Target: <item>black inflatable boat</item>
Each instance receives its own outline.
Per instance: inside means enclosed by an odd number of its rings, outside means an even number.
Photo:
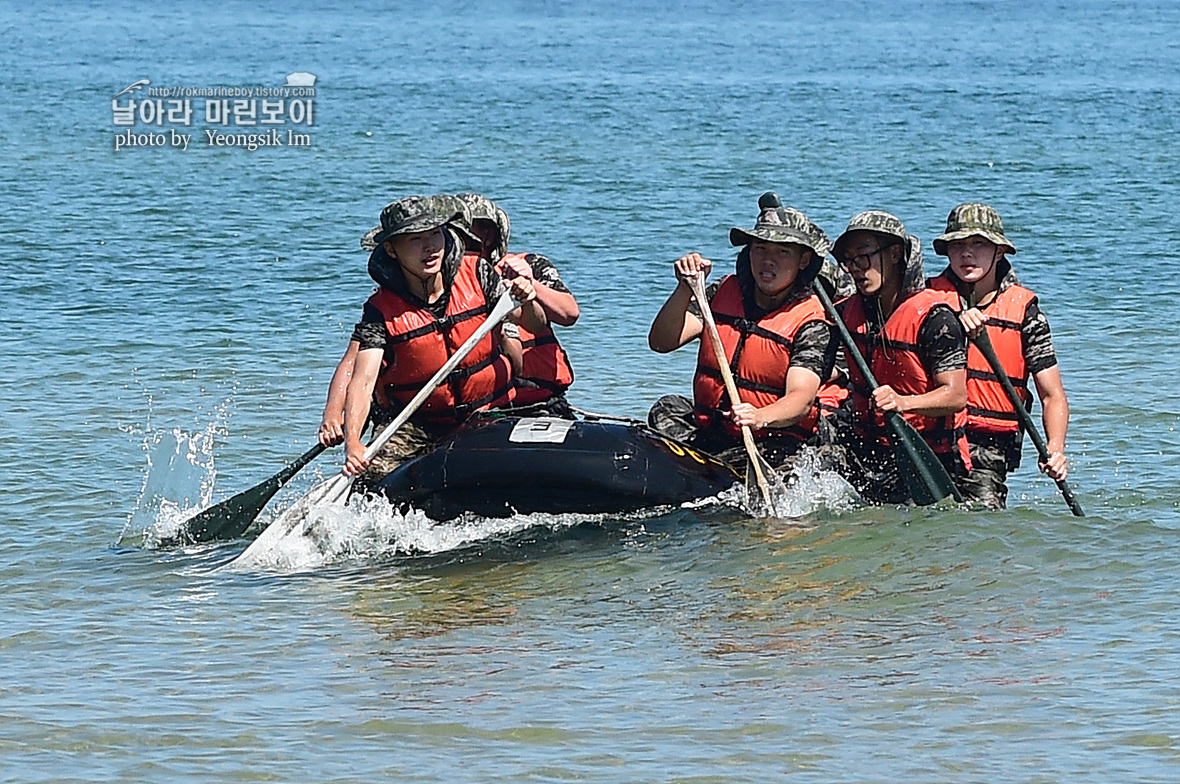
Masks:
[[[659,435],[640,423],[605,419],[575,419],[487,415],[474,418],[426,454],[403,463],[373,488],[396,503],[407,503],[439,521],[452,519],[468,511],[486,517],[505,517],[517,513],[618,513],[659,506],[674,505],[719,494],[742,479],[722,461]]]

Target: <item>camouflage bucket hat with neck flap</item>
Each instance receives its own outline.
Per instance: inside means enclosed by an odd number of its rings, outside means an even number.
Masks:
[[[843,260],[846,246],[852,233],[860,231],[867,231],[887,237],[883,244],[900,244],[904,246],[908,245],[908,234],[902,221],[892,214],[878,210],[869,210],[857,214],[853,216],[844,232],[838,237],[832,248],[833,256],[838,260]]]
[[[1012,242],[1005,236],[1002,221],[997,211],[987,204],[972,202],[958,205],[950,213],[947,219],[945,233],[932,240],[936,254],[947,256],[947,243],[973,236],[980,236],[999,246],[1006,248],[1008,253],[1015,254],[1016,249]]]
[[[458,193],[455,197],[465,204],[468,216],[472,224],[479,220],[491,222],[496,228],[498,233],[497,258],[503,257],[508,251],[511,226],[507,213],[494,202],[485,196],[475,193]]]
[[[753,229],[748,231],[737,227],[730,229],[730,239],[732,246],[742,246],[757,241],[794,244],[803,246],[813,251],[818,258],[822,259],[828,252],[830,245],[824,232],[800,211],[790,207],[784,207],[776,193],[766,192],[759,200],[760,213]]]
[[[393,236],[428,231],[457,220],[462,224],[468,224],[467,210],[463,202],[451,195],[430,196],[411,196],[392,202],[383,209],[380,217],[381,225],[367,232],[361,240],[361,249],[372,250]]]

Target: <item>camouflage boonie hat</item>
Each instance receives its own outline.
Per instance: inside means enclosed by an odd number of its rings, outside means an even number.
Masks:
[[[507,213],[490,199],[480,194],[472,193],[458,193],[455,197],[466,205],[468,216],[472,223],[478,220],[484,220],[489,221],[496,225],[500,238],[498,250],[501,257],[507,253],[510,234],[510,223]]]
[[[454,196],[446,195],[424,196],[411,196],[392,202],[383,209],[381,215],[381,225],[367,232],[361,240],[361,247],[366,250],[372,250],[387,239],[397,235],[428,231],[455,220],[467,223],[467,214],[465,204]]]
[[[857,231],[868,231],[894,238],[903,244],[907,241],[907,232],[902,221],[892,214],[878,210],[869,210],[854,215],[845,230],[836,241],[832,247],[832,254],[838,260],[843,260],[843,253],[850,234]]]
[[[1015,254],[1017,248],[1005,237],[1002,221],[997,211],[988,205],[975,202],[961,204],[955,207],[948,216],[944,234],[933,240],[935,252],[940,255],[947,255],[947,244],[952,241],[978,235],[999,246],[1007,248],[1010,253]]]
[[[749,231],[735,227],[730,230],[730,241],[733,246],[747,245],[755,241],[796,244],[811,249],[820,259],[827,253],[829,246],[825,233],[801,212],[791,207],[775,206],[767,206],[769,194],[765,194],[759,203],[762,209],[753,229]],[[773,201],[777,202],[777,196]]]

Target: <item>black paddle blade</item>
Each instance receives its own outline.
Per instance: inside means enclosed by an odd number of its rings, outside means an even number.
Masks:
[[[177,540],[197,543],[216,540],[227,540],[236,538],[246,530],[281,486],[272,478],[262,484],[231,497],[202,511],[185,522],[182,531],[177,534]]]
[[[895,412],[889,412],[886,417],[891,433],[894,453],[898,463],[899,472],[906,485],[909,495],[916,505],[925,506],[933,504],[949,496],[961,503],[962,497],[943,464],[927,443],[908,421]]]
[[[188,519],[177,534],[176,541],[194,543],[237,538],[250,526],[267,503],[290,478],[324,451],[325,447],[318,443],[278,473],[256,486],[222,501]]]

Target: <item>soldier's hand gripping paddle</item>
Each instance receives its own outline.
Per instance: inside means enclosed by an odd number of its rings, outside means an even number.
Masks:
[[[329,505],[344,504],[355,478],[342,472],[318,484],[272,522],[252,544],[229,564],[229,568],[255,565],[265,561],[266,553],[287,536],[303,534],[308,522],[314,518],[317,510]],[[385,427],[366,449],[364,456],[369,461],[410,418],[432,393],[491,330],[495,328],[517,305],[508,292],[504,292],[483,324],[467,339],[414,396],[391,423]]]

